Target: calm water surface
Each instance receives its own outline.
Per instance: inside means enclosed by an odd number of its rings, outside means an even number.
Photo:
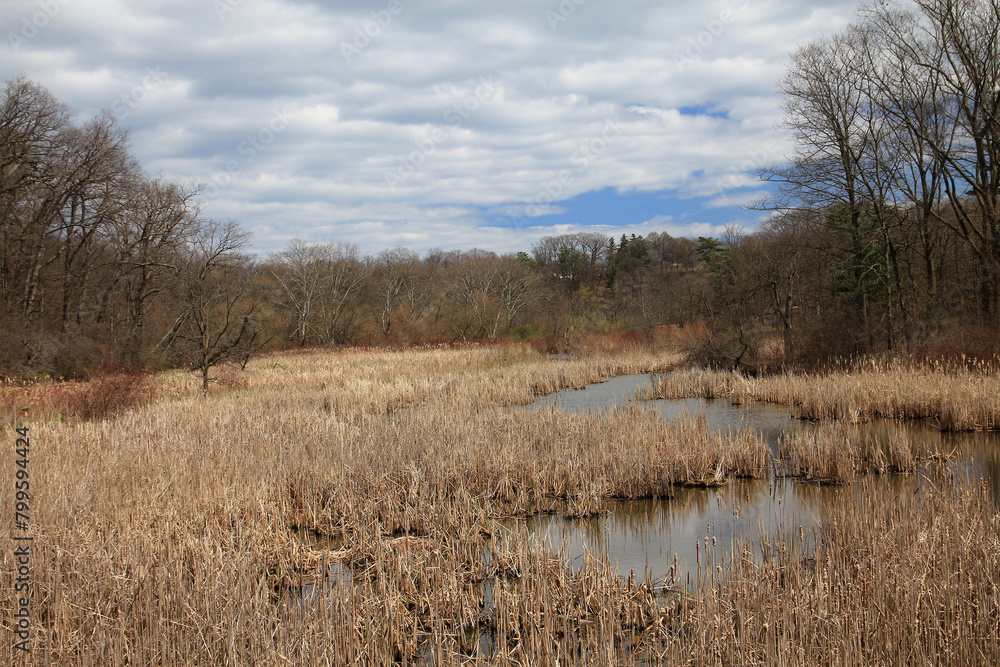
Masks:
[[[834,504],[848,494],[860,499],[864,494],[879,495],[913,493],[928,482],[920,473],[913,475],[870,475],[850,486],[822,486],[779,477],[767,480],[731,480],[723,486],[709,489],[678,487],[669,499],[605,500],[597,517],[570,519],[554,514],[504,521],[504,525],[528,542],[563,550],[571,565],[579,567],[589,555],[615,567],[620,576],[650,577],[654,581],[694,588],[698,573],[728,560],[737,546],[744,543],[760,555],[762,540],[780,536],[804,539],[807,552],[819,542],[819,531]],[[923,422],[896,423],[881,421],[858,427],[880,442],[900,434],[945,453],[952,452],[957,479],[988,484],[995,503],[1000,509],[1000,434],[943,434]],[[817,426],[794,417],[786,407],[758,403],[732,405],[726,400],[684,399],[643,402],[670,419],[705,415],[710,431],[724,433],[751,426],[776,452],[780,435]],[[554,405],[568,412],[600,411],[628,405],[654,375],[622,376],[578,390],[567,390],[540,398],[523,409],[541,409]],[[288,595],[290,604],[304,605],[338,581],[353,586],[353,572],[336,562],[319,581],[304,581]],[[464,629],[466,643],[484,657],[496,655],[492,633],[474,627]],[[334,550],[344,545],[305,533],[299,537],[310,546]],[[483,611],[492,610],[492,582],[483,581]],[[420,663],[437,663],[432,641],[422,647]],[[484,553],[486,567],[490,568],[490,553]]]
[[[550,543],[554,549],[563,548],[572,563],[581,563],[588,553],[616,566],[619,574],[668,578],[673,565],[678,584],[701,567],[729,558],[734,546],[743,540],[759,552],[761,535],[771,538],[783,532],[800,535],[814,544],[826,510],[842,494],[913,493],[925,480],[920,474],[869,476],[851,486],[821,486],[784,478],[765,480],[733,480],[717,489],[678,488],[673,498],[630,501],[606,500],[600,516],[571,520],[558,515],[545,515],[508,523],[513,530],[523,532],[525,540]],[[1000,505],[1000,434],[943,434],[923,422],[879,422],[859,426],[871,437],[881,441],[903,430],[904,436],[947,453],[953,451],[959,478],[988,483],[994,500]],[[684,399],[645,402],[671,419],[704,413],[711,431],[724,433],[750,426],[775,449],[780,434],[816,426],[793,416],[786,407],[759,403],[731,404],[726,400]],[[654,375],[633,375],[619,377],[578,390],[567,390],[540,398],[527,409],[540,409],[554,405],[568,412],[603,411],[627,405]]]

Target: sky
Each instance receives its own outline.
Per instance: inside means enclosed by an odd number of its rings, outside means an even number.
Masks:
[[[783,128],[779,85],[791,54],[807,42],[846,27],[856,15],[856,0],[712,0],[707,2],[562,0],[506,0],[500,2],[393,0],[314,2],[287,0],[3,0],[0,4],[0,74],[5,82],[22,74],[71,107],[80,123],[108,109],[129,132],[133,151],[149,174],[199,186],[204,217],[236,220],[253,232],[252,250],[263,255],[284,248],[290,240],[353,243],[367,253],[402,245],[416,251],[478,248],[500,252],[527,250],[542,236],[588,231],[615,235],[660,232],[689,237],[719,234],[727,223],[754,230],[765,215],[743,205],[767,193],[754,172],[783,161],[793,148]]]

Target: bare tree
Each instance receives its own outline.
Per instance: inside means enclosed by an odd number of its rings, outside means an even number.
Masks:
[[[838,259],[845,263],[853,283],[854,307],[861,324],[861,335],[870,335],[870,258],[875,237],[865,218],[865,194],[862,179],[862,165],[869,140],[866,119],[869,108],[864,92],[862,54],[859,48],[860,34],[853,30],[808,44],[794,55],[782,86],[786,107],[786,126],[793,131],[797,148],[790,165],[767,172],[766,177],[782,184],[784,193],[792,199],[784,205],[826,208],[829,213],[826,217],[830,225],[843,230],[846,242]]]
[[[370,261],[373,277],[374,304],[380,330],[384,337],[388,337],[392,329],[394,313],[404,301],[407,291],[407,286],[412,279],[412,270],[420,261],[417,254],[403,247],[398,247],[380,252],[377,257]]]
[[[537,299],[538,282],[527,266],[514,255],[499,256],[479,251],[467,254],[455,262],[446,295],[453,308],[448,322],[453,334],[460,338],[485,336],[494,340],[501,330],[508,331],[519,314]]]
[[[113,118],[105,114],[79,129],[73,128],[66,132],[68,151],[66,169],[74,175],[67,185],[67,204],[59,213],[59,224],[55,231],[61,242],[61,303],[60,326],[65,334],[70,323],[82,324],[83,310],[93,311],[90,297],[91,279],[105,248],[99,241],[106,237],[109,228],[122,213],[121,191],[134,166],[126,148],[127,134],[116,126]]]
[[[252,275],[253,261],[239,252],[249,243],[250,234],[231,221],[224,223],[209,221],[201,226],[190,242],[182,275],[183,293],[183,308],[168,336],[168,341],[192,370],[201,372],[203,393],[208,391],[210,369],[223,362],[237,360],[242,364],[262,346],[260,325],[255,321],[261,303],[254,284],[248,277]]]
[[[147,316],[153,301],[169,287],[176,287],[173,282],[181,270],[183,250],[191,242],[200,222],[197,217],[199,207],[192,202],[199,190],[160,180],[150,180],[136,173],[125,190],[122,214],[115,217],[108,232],[108,243],[116,250],[114,278],[108,283],[102,299],[99,320],[111,317],[108,310],[113,294],[120,291],[124,298],[124,359],[129,362],[137,361],[146,345]]]
[[[966,243],[978,262],[979,307],[985,321],[997,323],[1000,317],[1000,124],[1000,0],[917,0],[912,10],[894,3],[875,5],[868,10],[867,18],[883,37],[883,49],[893,61],[880,87],[892,104],[895,120],[928,149],[931,159],[943,165],[943,187],[951,208],[946,214],[938,209],[938,219]]]
[[[44,291],[43,270],[57,259],[58,251],[52,235],[59,224],[58,216],[67,198],[65,183],[68,177],[61,160],[65,155],[66,131],[71,128],[68,109],[40,87],[22,78],[7,83],[0,112],[0,290],[9,315],[24,321],[34,319],[40,312],[40,299]]]
[[[912,229],[917,239],[917,250],[923,261],[926,292],[933,304],[939,300],[941,234],[944,227],[937,218],[942,209],[946,173],[944,156],[952,150],[956,137],[956,126],[946,111],[947,103],[941,87],[941,79],[937,68],[914,69],[911,59],[911,49],[925,50],[910,39],[917,38],[912,33],[913,14],[897,6],[883,5],[866,10],[867,32],[866,54],[870,63],[871,95],[880,112],[885,118],[897,156],[892,167],[893,191],[901,226]],[[909,35],[904,42],[899,41],[902,34]]]
[[[349,244],[309,244],[294,239],[286,250],[273,254],[271,273],[281,287],[278,304],[294,317],[296,341],[302,346],[312,337],[328,342],[342,342],[346,337],[346,324],[351,303],[368,277],[370,271],[360,260],[357,247]]]
[[[170,329],[162,339],[164,346],[193,341],[188,328],[201,325],[210,339],[220,311],[213,306],[220,291],[232,294],[224,274],[236,265],[241,232],[233,225],[200,225],[194,200],[197,190],[145,176],[128,148],[127,134],[107,112],[78,126],[71,122],[69,111],[42,88],[22,78],[7,83],[0,96],[0,324],[0,373],[15,369],[45,370],[65,376],[106,360],[116,351],[125,363],[147,364],[150,348],[147,329]],[[232,334],[231,324],[223,336],[209,342],[210,353],[198,363],[212,365],[228,355],[222,349],[235,340],[235,348],[245,350],[254,333]],[[236,298],[229,305],[242,308],[248,299]],[[176,300],[155,297],[180,293]],[[238,284],[247,286],[246,274]]]
[[[364,287],[370,279],[371,270],[362,260],[357,246],[345,243],[327,244],[327,286],[319,301],[319,313],[323,339],[328,343],[344,343],[350,340],[357,315],[359,298]]]
[[[305,345],[308,340],[317,330],[317,314],[323,294],[329,287],[327,264],[329,248],[319,245],[311,245],[297,239],[290,242],[287,249],[270,255],[272,264],[270,271],[280,286],[281,292],[276,303],[294,318],[294,337],[300,345]]]
[[[538,300],[538,282],[535,276],[523,262],[513,255],[507,255],[500,258],[497,268],[494,283],[494,294],[500,305],[502,318],[496,318],[491,337],[495,338],[498,332],[498,328],[502,320],[504,330],[509,331],[514,324],[516,318]]]

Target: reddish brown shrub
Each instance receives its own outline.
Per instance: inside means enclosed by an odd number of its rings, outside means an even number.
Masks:
[[[604,333],[588,333],[583,335],[572,344],[572,352],[579,354],[612,354],[629,352],[649,348],[649,338],[642,332],[631,330],[614,330]]]
[[[1000,329],[992,328],[973,328],[949,332],[939,332],[912,347],[911,356],[915,362],[938,362],[962,365],[972,368],[981,363],[995,364],[1000,356]]]
[[[153,395],[153,388],[148,375],[140,371],[123,370],[102,375],[85,383],[83,391],[79,394],[74,414],[83,420],[98,420],[124,410],[136,407],[151,400]]]
[[[25,419],[74,418],[84,420],[98,420],[148,402],[154,397],[154,388],[149,375],[141,371],[119,369],[93,376],[87,381],[38,382],[34,383],[8,382],[0,387],[0,419]]]

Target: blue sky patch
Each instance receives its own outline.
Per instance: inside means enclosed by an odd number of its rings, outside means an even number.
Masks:
[[[696,231],[686,235],[683,230],[707,225],[718,228],[732,221],[748,228],[755,228],[762,214],[758,211],[747,211],[738,206],[710,206],[713,197],[679,198],[674,191],[636,192],[622,193],[610,187],[585,193],[572,198],[554,203],[545,209],[554,211],[548,214],[532,217],[516,212],[528,210],[528,206],[514,207],[514,213],[495,214],[486,213],[490,226],[502,228],[535,227],[553,227],[565,225],[588,227],[594,226],[635,227],[656,219],[663,224],[649,231],[667,231],[675,236],[700,235],[705,231]]]

